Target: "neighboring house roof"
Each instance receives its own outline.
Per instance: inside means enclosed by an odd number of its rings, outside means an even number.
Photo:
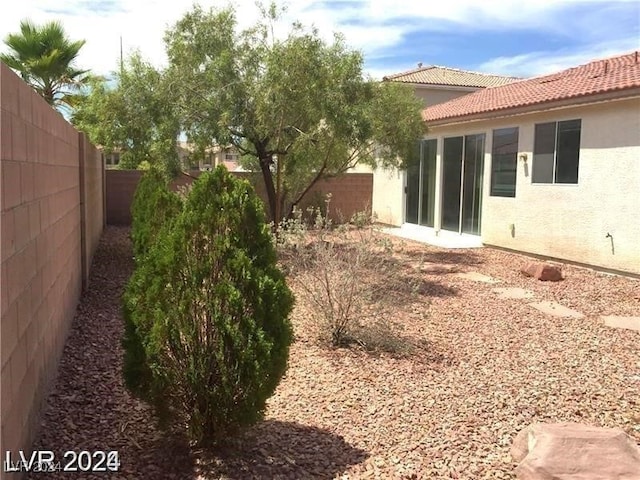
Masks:
[[[461,119],[470,116],[484,117],[500,111],[566,100],[578,99],[598,94],[605,94],[640,88],[640,55],[637,51],[624,55],[595,61],[553,74],[522,80],[505,85],[480,90],[443,103],[431,106],[423,110],[423,119],[428,122],[445,123],[445,120]]]
[[[482,88],[507,84],[519,80],[519,78],[481,73],[440,66],[432,65],[431,66],[421,67],[404,72],[383,77],[383,81],[390,81],[406,83],[443,86],[470,87]]]

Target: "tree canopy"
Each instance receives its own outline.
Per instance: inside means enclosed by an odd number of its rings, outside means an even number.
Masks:
[[[0,60],[14,70],[44,98],[50,105],[58,107],[72,107],[78,89],[86,83],[88,78],[87,71],[78,69],[74,65],[76,59],[85,42],[84,40],[73,41],[68,38],[60,22],[49,22],[39,26],[28,20],[23,20],[20,25],[20,32],[9,34],[5,39],[5,43],[10,49],[8,53],[0,54]]]
[[[183,128],[193,142],[208,144],[232,144],[244,154],[255,158],[264,180],[272,219],[280,220],[298,203],[314,183],[321,178],[343,173],[358,164],[398,166],[413,155],[415,142],[425,131],[420,115],[421,105],[409,88],[387,82],[380,83],[364,77],[362,53],[348,48],[339,34],[330,42],[323,41],[318,31],[294,23],[285,39],[274,36],[274,25],[279,19],[278,9],[273,4],[267,9],[263,8],[263,20],[249,30],[239,31],[233,9],[205,10],[196,6],[166,32],[165,39],[169,61],[168,73]]]
[[[125,61],[120,71],[116,72],[112,81],[108,82],[101,78],[92,79],[89,93],[78,101],[72,119],[75,126],[88,134],[92,142],[103,147],[106,152],[118,151],[121,156],[121,166],[125,168],[136,168],[143,162],[163,167],[170,174],[176,174],[178,167],[176,144],[180,129],[179,121],[175,113],[175,104],[164,73],[145,61],[139,53],[134,52]]]

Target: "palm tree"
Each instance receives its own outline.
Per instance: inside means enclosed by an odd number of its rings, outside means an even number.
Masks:
[[[58,107],[64,106],[72,107],[73,101],[77,96],[73,93],[88,81],[87,70],[79,70],[72,65],[85,41],[72,41],[67,37],[63,28],[59,22],[49,22],[41,26],[36,25],[28,20],[23,20],[20,25],[20,33],[9,34],[5,39],[5,43],[11,51],[5,54],[0,54],[0,60],[14,70],[44,98],[50,105]]]

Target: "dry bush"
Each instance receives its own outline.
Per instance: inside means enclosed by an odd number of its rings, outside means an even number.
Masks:
[[[412,342],[401,334],[402,326],[392,321],[385,317],[379,317],[372,321],[365,324],[360,324],[355,327],[351,341],[356,343],[369,352],[376,353],[385,352],[400,356],[405,356],[414,353],[415,348]]]
[[[307,228],[303,223],[295,221],[282,231],[279,237],[279,251],[294,283],[299,297],[307,306],[318,335],[323,341],[335,346],[357,344],[368,350],[405,353],[409,350],[406,340],[397,334],[398,326],[386,320],[393,309],[409,301],[416,292],[418,282],[407,273],[392,256],[394,246],[387,238],[380,235],[374,227],[360,228],[340,227],[333,229],[319,213],[316,217],[315,228]]]

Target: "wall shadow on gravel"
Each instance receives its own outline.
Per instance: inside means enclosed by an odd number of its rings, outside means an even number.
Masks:
[[[240,480],[251,479],[297,478],[314,479],[332,479],[350,466],[361,463],[369,456],[367,452],[349,445],[342,437],[327,430],[295,423],[267,420],[253,427],[230,445],[213,450],[193,452],[198,459],[196,472],[205,478],[227,478]]]

